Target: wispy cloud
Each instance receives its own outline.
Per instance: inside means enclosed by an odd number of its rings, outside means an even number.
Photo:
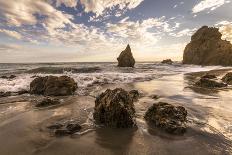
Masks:
[[[206,10],[210,10],[212,11],[223,5],[227,3],[229,3],[232,1],[228,0],[201,0],[201,2],[200,2],[193,7],[192,12],[194,13],[198,13]]]
[[[15,31],[8,30],[4,29],[0,29],[0,33],[2,33],[6,35],[17,39],[21,39],[22,37],[22,35]]]

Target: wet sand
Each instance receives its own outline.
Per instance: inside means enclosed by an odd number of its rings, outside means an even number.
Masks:
[[[232,89],[220,90],[213,91],[204,89],[196,89],[189,86],[203,73],[193,74],[178,74],[164,77],[146,82],[131,83],[131,84],[106,85],[91,93],[91,96],[72,96],[63,98],[62,104],[54,107],[39,109],[34,108],[33,100],[37,96],[31,97],[27,95],[13,98],[1,98],[0,104],[8,100],[11,101],[0,105],[0,155],[7,155],[15,154],[20,155],[34,154],[43,155],[49,155],[54,154],[58,155],[89,154],[110,154],[114,155],[123,154],[132,154],[181,155],[228,155],[232,154],[232,108],[231,104],[232,96],[231,97]],[[138,89],[142,95],[138,102],[135,103],[136,113],[136,119],[138,128],[128,129],[108,129],[94,125],[92,118],[95,97],[101,92],[108,88],[112,89],[117,87],[121,87],[127,90]],[[175,136],[167,134],[153,127],[147,125],[143,117],[148,107],[159,101],[164,101],[174,104],[184,106],[188,111],[188,126],[187,133],[182,136]],[[46,127],[51,124],[56,122],[69,120],[71,119],[76,120],[84,127],[81,131],[72,136],[60,137],[55,137]],[[158,100],[151,99],[153,95],[161,96]],[[220,76],[225,73],[221,70]],[[18,100],[20,102],[13,102]]]

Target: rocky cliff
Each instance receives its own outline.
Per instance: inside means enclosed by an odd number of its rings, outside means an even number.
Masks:
[[[128,45],[130,44],[128,44],[125,50],[121,52],[121,53],[117,59],[118,61],[118,66],[121,67],[134,67],[135,63],[135,59],[133,57],[130,46]]]
[[[232,65],[232,46],[230,42],[225,40],[221,39],[222,35],[219,31],[219,29],[217,28],[212,28],[207,26],[203,26],[191,37],[191,41],[186,47],[184,51],[183,59],[183,63],[186,64],[207,65],[217,65],[228,66]]]

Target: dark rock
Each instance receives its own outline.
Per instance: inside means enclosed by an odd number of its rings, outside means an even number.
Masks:
[[[232,72],[230,72],[226,74],[222,79],[222,81],[230,85],[232,85]]]
[[[56,129],[58,130],[54,130],[56,131],[54,132],[56,136],[66,136],[71,134],[68,130],[64,129]]]
[[[19,95],[28,94],[30,92],[27,90],[21,90],[16,93]]]
[[[202,78],[194,84],[197,86],[207,88],[220,88],[228,86],[227,85],[227,84],[220,82],[215,81],[210,79],[204,78]]]
[[[44,98],[41,102],[40,102],[36,104],[36,107],[45,107],[55,105],[60,104],[60,101],[58,99],[54,99],[49,97]]]
[[[191,41],[186,47],[184,51],[183,59],[183,63],[186,64],[207,65],[217,65],[228,66],[232,65],[232,46],[230,42],[225,40],[221,39],[222,35],[219,31],[219,29],[217,28],[212,28],[205,26],[201,28],[192,36]]]
[[[133,101],[137,101],[138,100],[140,95],[138,91],[139,90],[131,90],[129,93],[131,97],[133,100]]]
[[[128,44],[125,50],[121,52],[121,53],[117,59],[118,61],[118,66],[121,67],[134,67],[135,63],[135,59],[133,57],[130,46],[128,45],[130,44]]]
[[[60,123],[55,123],[57,124],[53,124],[47,127],[49,129],[53,129],[51,130],[55,129],[59,129],[63,127],[64,125]]]
[[[75,91],[77,88],[77,83],[71,78],[67,76],[55,77],[57,76],[47,76],[45,77],[38,77],[31,82],[30,87],[30,93],[33,94],[43,95],[50,96],[61,96],[72,95]]]
[[[2,97],[6,97],[11,96],[11,92],[0,92],[0,99]]]
[[[135,126],[134,116],[135,112],[133,101],[133,99],[130,94],[126,91],[120,88],[116,88],[118,89],[111,90],[107,90],[96,98],[94,112],[93,116],[97,124],[103,124],[108,127],[117,128],[126,128]]]
[[[81,130],[82,127],[77,123],[69,123],[68,125],[67,123],[66,129],[72,134]]]
[[[184,107],[180,106],[177,106],[177,107],[167,103],[159,102],[158,104],[154,104],[149,108],[144,117],[145,117],[145,120],[159,128],[166,131],[167,132],[173,134],[182,134],[187,131],[186,130],[187,112],[187,111]]]
[[[211,74],[207,74],[203,76],[200,78],[212,79],[216,79],[218,77],[216,76]]]
[[[165,59],[167,60],[164,60],[160,63],[172,65],[173,63],[174,62],[170,59]]]
[[[8,80],[13,79],[17,77],[15,75],[11,75],[9,76],[1,76],[2,79],[10,79]]]
[[[151,98],[155,100],[159,99],[161,97],[157,95],[152,95]]]

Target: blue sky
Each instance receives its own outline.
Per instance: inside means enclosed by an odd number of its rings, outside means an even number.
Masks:
[[[157,61],[168,58],[175,60],[181,60],[185,46],[190,40],[192,34],[199,28],[204,25],[218,27],[223,34],[223,38],[232,41],[232,4],[231,0],[147,0],[6,0],[0,0],[0,62],[51,62],[102,61],[115,61],[120,52],[125,48],[128,43],[130,44],[136,61]]]

